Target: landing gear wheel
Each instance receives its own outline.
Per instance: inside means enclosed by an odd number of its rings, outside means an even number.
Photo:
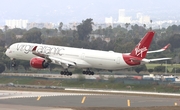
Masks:
[[[61,71],[60,74],[63,75],[64,75],[64,71]]]
[[[16,67],[16,65],[15,61],[12,61],[11,64],[12,67]]]
[[[94,72],[89,70],[81,72],[86,75],[94,75]]]
[[[72,76],[72,72],[69,72],[69,75]]]
[[[61,71],[60,74],[63,75],[72,76],[72,72],[70,72],[66,70],[67,71]]]

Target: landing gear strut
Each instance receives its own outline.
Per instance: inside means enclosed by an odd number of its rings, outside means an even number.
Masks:
[[[12,60],[11,65],[12,67],[16,67],[16,63],[15,60]]]

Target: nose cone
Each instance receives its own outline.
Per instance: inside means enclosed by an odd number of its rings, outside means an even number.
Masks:
[[[8,48],[5,53],[8,57],[10,57],[10,53],[12,53],[10,49]]]
[[[5,53],[8,57],[8,53],[9,49],[8,48],[5,52]]]
[[[12,59],[13,58],[19,55],[16,55],[15,50],[16,50],[15,46],[16,48],[16,44],[11,44],[13,45],[10,45],[7,49],[5,53],[6,55],[7,56]]]

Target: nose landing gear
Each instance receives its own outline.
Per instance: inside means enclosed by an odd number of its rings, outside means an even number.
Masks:
[[[11,67],[16,67],[16,63],[14,59],[11,61]]]

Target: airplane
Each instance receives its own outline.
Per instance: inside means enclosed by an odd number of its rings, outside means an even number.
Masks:
[[[9,57],[13,60],[12,66],[15,66],[15,59],[27,60],[30,61],[30,65],[34,68],[42,69],[44,68],[48,68],[49,64],[51,63],[55,64],[60,65],[62,66],[64,70],[59,73],[62,75],[72,76],[72,72],[70,72],[67,70],[71,67],[82,68],[83,70],[83,74],[90,75],[94,75],[94,71],[89,70],[93,68],[106,70],[111,71],[123,69],[148,63],[154,61],[167,60],[172,58],[165,58],[147,59],[145,58],[147,53],[150,53],[161,52],[165,50],[169,47],[169,44],[164,47],[161,49],[153,51],[148,51],[150,45],[155,33],[154,31],[150,31],[145,34],[145,35],[141,40],[130,53],[119,53],[111,51],[92,50],[90,49],[77,48],[61,46],[49,45],[33,43],[19,42],[21,43],[15,43],[9,46],[5,53],[8,57]]]

